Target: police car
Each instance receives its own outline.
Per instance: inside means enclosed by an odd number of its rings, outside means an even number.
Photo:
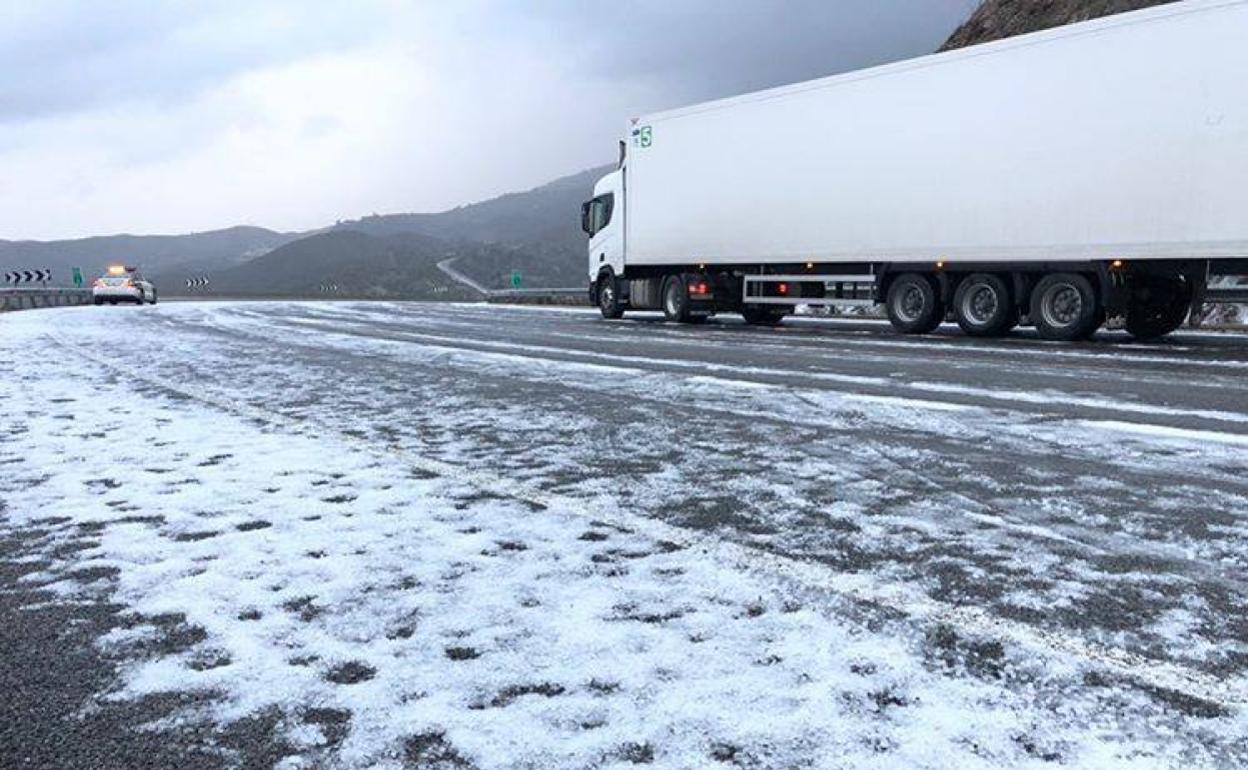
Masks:
[[[95,279],[92,290],[95,305],[107,303],[115,305],[119,302],[132,302],[136,304],[147,302],[156,305],[157,295],[155,287],[141,277],[136,268],[120,265],[114,265],[109,267],[105,275]]]

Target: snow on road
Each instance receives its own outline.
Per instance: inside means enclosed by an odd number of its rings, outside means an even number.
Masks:
[[[38,526],[49,531],[39,551],[53,566],[28,578],[66,600],[123,602],[134,621],[97,641],[125,672],[107,700],[133,700],[158,691],[206,694],[166,725],[223,725],[256,713],[278,713],[284,767],[1229,767],[1246,762],[1242,674],[1229,663],[1245,653],[1234,633],[1215,629],[1222,608],[1202,599],[1185,573],[1147,575],[1127,570],[1121,577],[1155,594],[1156,612],[1141,626],[1093,636],[1133,654],[1151,654],[1165,686],[1083,643],[1045,647],[1044,637],[1082,639],[1047,622],[1020,643],[1017,621],[1101,595],[1099,554],[1127,555],[1149,566],[1176,560],[1236,602],[1243,565],[1243,517],[1223,519],[1204,539],[1173,540],[1149,519],[1102,522],[1054,488],[1003,513],[932,470],[914,480],[900,474],[935,449],[872,446],[857,435],[917,429],[950,442],[986,442],[984,407],[812,389],[769,381],[765,372],[569,359],[489,346],[455,349],[453,329],[473,322],[440,310],[405,320],[395,306],[161,306],[158,312],[40,312],[0,319],[0,400],[9,426],[0,439],[3,528]],[[708,430],[691,438],[689,453],[641,457],[645,482],[623,494],[601,478],[637,472],[583,439],[603,429],[579,404],[583,393],[693,404],[725,414],[754,415],[767,429],[846,433],[776,471],[809,481],[754,499],[765,480],[746,471],[727,489],[740,495],[739,506],[769,505],[752,534],[747,523],[700,527],[683,497],[692,482],[755,464],[746,447]],[[949,539],[983,558],[958,564],[989,583],[1010,575],[1001,603],[1016,608],[993,634],[904,611],[950,600],[908,569],[930,539]],[[1107,443],[1083,448],[1073,429],[1077,421],[1038,420],[1019,428],[1018,441],[1046,441],[1093,472],[1092,457],[1128,473],[1156,461],[1131,443],[1153,438],[1144,434],[1095,433]],[[926,494],[874,512],[870,506],[900,496],[862,470],[883,460],[903,465],[893,483],[933,484]],[[1166,450],[1174,463],[1208,464],[1214,449],[1188,442]],[[856,562],[797,557],[853,544]],[[662,424],[632,428],[639,447],[668,429]],[[839,499],[817,500],[816,486],[836,485]],[[167,621],[178,616],[179,644],[170,644]],[[821,507],[817,535],[802,511]],[[1242,499],[1229,498],[1215,506],[1243,513]],[[145,354],[114,362],[118,349]],[[790,559],[800,570],[766,568]]]

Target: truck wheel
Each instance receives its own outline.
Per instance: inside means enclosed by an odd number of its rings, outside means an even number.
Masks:
[[[958,325],[967,335],[985,337],[1002,335],[1017,324],[1017,311],[1005,281],[993,274],[979,273],[968,277],[960,283],[954,297],[954,312]]]
[[[156,305],[158,300],[157,293],[154,289],[151,298],[151,303],[152,305]]]
[[[785,308],[779,308],[764,306],[747,306],[741,308],[741,314],[747,324],[759,326],[778,326],[788,313]]]
[[[912,334],[922,334],[930,332],[937,328],[944,319],[944,308],[932,283],[924,276],[914,273],[908,273],[900,276],[891,283],[886,298],[886,307],[888,318],[895,329],[903,333]]]
[[[689,321],[692,315],[690,311],[686,284],[682,277],[677,275],[671,275],[664,280],[662,292],[662,305],[665,318],[670,321],[684,323]]]
[[[1039,335],[1047,340],[1073,341],[1089,338],[1104,321],[1103,312],[1092,284],[1085,276],[1073,273],[1057,273],[1044,276],[1037,284],[1031,295],[1030,317]]]
[[[598,306],[603,317],[612,320],[622,318],[624,310],[619,295],[617,281],[613,273],[606,273],[599,280],[597,293],[598,297]]]
[[[1139,296],[1133,297],[1126,314],[1125,323],[1126,331],[1137,340],[1157,339],[1179,328],[1189,314],[1193,292],[1192,284],[1183,277],[1150,280]]]

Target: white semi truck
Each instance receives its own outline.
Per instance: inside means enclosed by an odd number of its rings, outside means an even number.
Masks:
[[[1210,277],[1248,274],[1248,0],[1189,0],[904,62],[654,114],[634,120],[621,147],[619,168],[601,179],[582,209],[582,225],[589,237],[589,296],[608,319],[630,310],[662,310],[671,320],[692,322],[717,312],[739,312],[750,323],[775,324],[798,305],[884,304],[893,326],[904,333],[925,333],[952,319],[971,335],[998,336],[1027,321],[1047,339],[1085,339],[1110,319],[1140,339],[1161,336],[1180,326],[1193,306],[1214,298]],[[1246,299],[1223,290],[1216,300]]]

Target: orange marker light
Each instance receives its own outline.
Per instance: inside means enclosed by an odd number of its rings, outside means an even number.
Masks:
[[[1111,267],[1116,268],[1123,268],[1124,264],[1123,260],[1119,259],[1112,260]]]
[[[787,283],[779,283],[777,289],[780,294],[787,294],[789,290],[789,287]]]

